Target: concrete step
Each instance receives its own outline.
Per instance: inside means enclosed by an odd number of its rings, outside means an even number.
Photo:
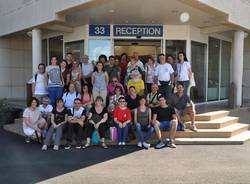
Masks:
[[[230,112],[228,111],[220,110],[222,111],[207,112],[209,113],[198,114],[195,116],[195,120],[198,121],[210,121],[216,119],[217,119],[228,116]]]
[[[250,131],[245,131],[229,138],[178,138],[174,141],[176,141],[176,144],[183,145],[237,145],[244,144],[244,142],[250,139]]]
[[[188,130],[183,131],[179,131],[177,132],[175,137],[178,138],[228,138],[232,136],[236,135],[249,129],[249,125],[247,124],[236,123],[226,127],[218,129],[198,129],[198,131],[196,132]],[[169,132],[164,132],[162,133],[163,137],[169,137]]]
[[[217,129],[222,128],[236,123],[240,120],[239,119],[238,117],[233,117],[227,116],[225,117],[221,117],[223,118],[216,119],[209,121],[195,121],[196,127],[199,129]],[[187,129],[190,129],[191,123],[190,121],[189,121],[185,123]]]

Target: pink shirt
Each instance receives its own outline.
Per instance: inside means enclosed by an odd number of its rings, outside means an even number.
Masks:
[[[124,94],[125,92],[124,88],[121,83],[116,83],[118,84],[114,85],[111,83],[113,82],[109,83],[107,87],[108,93],[110,95],[114,95],[115,93],[115,88],[116,86],[120,86],[122,89],[122,93]]]

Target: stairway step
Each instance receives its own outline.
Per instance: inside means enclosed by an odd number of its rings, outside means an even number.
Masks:
[[[209,121],[195,121],[195,124],[198,129],[217,129],[222,128],[236,123],[240,120],[239,119],[238,117],[233,117],[227,116],[225,117],[221,117],[223,118],[216,119]],[[186,122],[185,124],[188,130],[189,129],[190,129],[191,124],[190,120],[189,122]]]
[[[209,113],[198,114],[195,116],[195,120],[198,121],[208,121],[221,118],[229,115],[230,112],[228,111],[220,110],[222,111],[207,112]]]
[[[250,131],[245,131],[229,138],[176,138],[176,144],[189,145],[237,145],[244,144],[244,142],[250,139]]]

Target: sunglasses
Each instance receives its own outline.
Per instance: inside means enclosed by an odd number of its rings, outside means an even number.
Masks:
[[[118,102],[127,102],[125,100],[121,100]]]
[[[115,80],[114,80],[111,82],[119,82]]]

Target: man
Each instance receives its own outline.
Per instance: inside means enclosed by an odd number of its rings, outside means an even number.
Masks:
[[[86,112],[84,108],[82,107],[81,100],[78,98],[77,97],[74,101],[74,107],[70,109],[69,110],[68,117],[68,121],[66,125],[67,139],[67,144],[65,147],[65,149],[70,149],[71,147],[73,135],[75,132],[76,136],[76,139],[77,143],[75,148],[78,149],[82,148],[81,141],[83,130],[84,123],[86,116]]]
[[[73,56],[71,52],[68,52],[66,55],[65,59],[66,59],[68,66],[69,71],[72,67],[73,57]]]
[[[120,82],[120,75],[121,71],[120,67],[115,65],[114,62],[115,64],[115,60],[114,56],[109,56],[109,64],[105,65],[105,67],[104,67],[106,72],[108,73],[110,81],[112,81],[110,80],[114,77],[118,77],[117,78]]]
[[[64,102],[64,106],[68,109],[73,108],[74,102],[75,99],[78,98],[80,99],[81,97],[80,93],[77,92],[74,84],[72,83],[71,83],[68,88],[68,91],[64,93],[62,98]]]
[[[42,63],[41,62],[38,66],[38,72],[33,76],[32,81],[32,95],[38,99],[40,102],[42,98],[48,95],[47,84],[47,80],[45,74],[45,65]]]
[[[183,125],[183,130],[185,126],[184,125],[183,116],[184,118],[187,114],[190,117],[191,121],[191,127],[190,129],[194,131],[197,131],[197,129],[195,125],[195,110],[194,105],[188,95],[184,94],[184,87],[182,83],[179,83],[177,86],[177,93],[174,94],[170,99],[170,105],[174,108],[179,122]]]
[[[85,84],[88,84],[89,88],[90,86],[92,90],[91,77],[92,73],[94,70],[93,64],[91,63],[89,63],[89,59],[88,55],[83,55],[82,59],[82,63],[79,64],[81,65],[79,65],[82,72],[82,79]]]
[[[160,85],[160,90],[161,94],[165,96],[167,100],[170,97],[171,93],[172,86],[174,81],[174,71],[172,67],[168,62],[167,64],[165,60],[165,56],[164,54],[160,54],[159,57],[160,64],[156,66],[155,73],[155,83],[161,84]]]
[[[107,87],[109,97],[110,96],[111,96],[115,94],[115,90],[116,86],[120,86],[122,90],[122,94],[126,93],[125,92],[123,85],[120,83],[117,77],[112,77],[112,78],[110,82]]]
[[[177,123],[178,123],[176,115],[174,109],[167,105],[165,96],[160,96],[159,99],[160,106],[156,108],[155,109],[153,113],[153,123],[157,137],[159,140],[156,146],[155,147],[156,149],[160,149],[166,146],[162,139],[161,131],[170,131],[169,139],[169,143],[166,145],[172,148],[176,148],[176,146],[174,143],[174,139],[177,128]]]
[[[161,95],[158,91],[158,85],[154,83],[151,85],[151,93],[147,94],[147,103],[149,107],[153,109],[154,108],[158,107],[159,105],[159,98]]]

